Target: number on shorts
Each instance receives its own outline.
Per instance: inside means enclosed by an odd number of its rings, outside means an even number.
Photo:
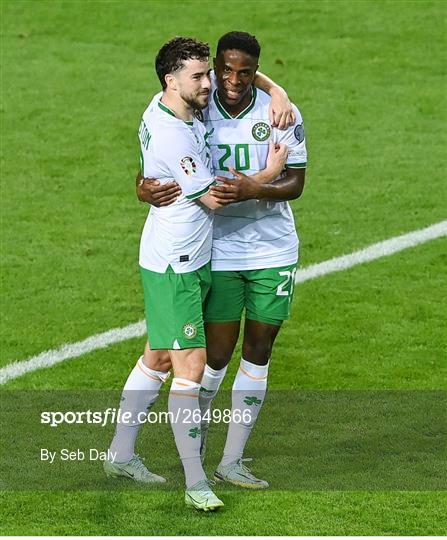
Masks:
[[[296,269],[291,270],[293,271],[280,271],[278,275],[285,277],[284,281],[278,285],[276,295],[281,296],[291,296],[293,290],[295,277]],[[284,288],[290,283],[288,290]]]

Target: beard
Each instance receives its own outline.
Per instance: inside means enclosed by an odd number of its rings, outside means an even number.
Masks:
[[[180,92],[180,96],[187,105],[196,110],[201,110],[207,107],[208,101],[209,92],[205,94],[205,93],[199,94],[201,93],[190,95],[186,95]]]

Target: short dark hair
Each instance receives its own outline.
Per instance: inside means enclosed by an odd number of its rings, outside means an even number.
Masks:
[[[207,60],[210,53],[209,45],[193,38],[181,37],[175,37],[161,47],[157,55],[155,62],[155,68],[163,89],[166,89],[165,74],[174,73],[182,68],[185,61],[192,59]]]
[[[217,56],[222,52],[233,49],[244,51],[251,56],[258,59],[261,51],[261,47],[255,36],[245,32],[233,31],[222,36],[218,42],[216,56]]]

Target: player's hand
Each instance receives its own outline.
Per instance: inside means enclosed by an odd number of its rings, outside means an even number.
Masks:
[[[210,190],[210,194],[223,206],[233,203],[252,199],[256,199],[259,191],[259,183],[247,176],[230,167],[229,170],[233,175],[233,179],[218,176],[216,178],[221,184],[211,186]]]
[[[280,87],[277,87],[271,90],[271,99],[269,107],[269,119],[272,127],[276,127],[281,130],[284,130],[295,123],[296,118],[289,98],[285,90]]]
[[[177,199],[181,193],[181,187],[175,182],[171,182],[167,184],[161,185],[157,179],[149,178],[143,178],[139,172],[136,178],[136,190],[138,199],[142,202],[146,202],[156,207],[168,206],[177,200]]]
[[[266,168],[273,177],[277,176],[283,171],[288,154],[288,149],[287,145],[283,144],[276,144],[270,141],[269,146],[269,152],[267,157]]]

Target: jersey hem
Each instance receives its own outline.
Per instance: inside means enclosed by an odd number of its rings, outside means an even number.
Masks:
[[[211,271],[236,271],[259,270],[280,267],[299,263],[298,262],[298,255],[292,257],[271,261],[271,258],[262,260],[258,259],[255,259],[251,261],[244,261],[244,265],[236,262],[231,264],[219,263],[215,264],[211,258]]]
[[[210,257],[198,259],[192,264],[186,268],[179,270],[178,266],[183,263],[170,262],[166,262],[165,266],[159,266],[146,263],[139,261],[139,266],[143,269],[162,274],[166,273],[168,266],[170,266],[175,274],[179,274],[191,272],[195,271],[204,266],[210,262]]]

